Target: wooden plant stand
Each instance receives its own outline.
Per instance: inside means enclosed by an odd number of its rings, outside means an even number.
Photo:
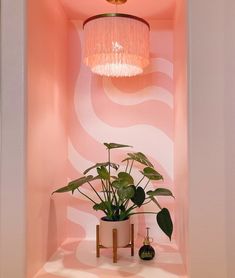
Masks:
[[[113,249],[113,263],[117,263],[117,249],[119,248],[117,245],[117,229],[113,229],[112,240],[113,238],[113,247],[110,247],[111,248]],[[99,225],[96,225],[96,257],[100,257],[100,249],[103,248],[109,248],[109,247],[105,247],[101,244],[100,243]],[[131,248],[131,256],[134,256],[134,224],[131,224],[131,240],[129,244],[124,247],[120,247],[123,248]]]

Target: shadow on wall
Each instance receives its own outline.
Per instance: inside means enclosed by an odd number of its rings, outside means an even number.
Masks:
[[[46,247],[47,245],[47,250],[46,259],[48,260],[53,254],[60,244],[58,236],[57,219],[56,211],[55,202],[51,197],[50,200],[49,210],[48,225],[48,231],[47,242]]]

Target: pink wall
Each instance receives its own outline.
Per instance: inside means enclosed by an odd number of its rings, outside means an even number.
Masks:
[[[118,142],[133,145],[135,151],[142,151],[151,159],[165,178],[164,184],[174,191],[174,176],[173,157],[174,135],[173,130],[174,122],[173,118],[174,114],[173,90],[174,92],[173,73],[173,27],[171,21],[151,21],[151,63],[142,76],[130,78],[104,78],[91,74],[90,70],[82,64],[82,49],[83,35],[81,31],[81,22],[77,21],[70,25],[69,48],[69,115],[69,143],[68,147],[69,169],[69,178],[75,178],[85,169],[98,161],[106,160],[106,151],[101,142]],[[99,216],[95,214],[90,205],[79,195],[75,195],[71,200],[67,213],[69,221],[69,235],[74,236],[83,236],[87,238],[95,238],[95,229],[91,230],[91,226],[95,227]],[[147,217],[140,220],[152,227],[151,231],[156,241],[168,242],[167,238],[157,229],[154,217]],[[174,214],[174,202],[169,198],[165,203]],[[115,159],[120,158],[120,153],[116,151]]]
[[[28,100],[27,107],[28,111],[27,128],[27,277],[32,278],[35,272],[39,270],[42,265],[52,254],[66,237],[65,212],[65,195],[61,199],[59,195],[55,203],[49,196],[55,187],[66,183],[67,143],[67,95],[67,20],[57,0],[49,0],[33,1],[28,1]]]
[[[187,57],[186,18],[186,0],[181,0],[177,1],[175,14],[174,29],[174,63],[175,69],[174,74],[175,90],[174,101],[175,109],[174,120],[175,124],[174,135],[175,144],[174,153],[174,172],[175,176],[176,200],[176,216],[177,220],[176,223],[178,232],[177,236],[177,240],[185,265],[187,265],[188,248],[187,243],[188,245],[188,99],[187,76]]]

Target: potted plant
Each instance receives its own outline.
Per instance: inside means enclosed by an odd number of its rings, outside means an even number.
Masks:
[[[100,238],[103,246],[110,247],[110,242],[108,234],[102,233],[102,229],[106,229],[110,225],[110,229],[115,228],[119,229],[116,225],[121,226],[119,231],[120,233],[118,246],[123,247],[129,243],[129,223],[131,215],[140,214],[155,214],[157,223],[162,231],[171,239],[173,229],[173,225],[170,214],[167,208],[162,208],[157,199],[158,196],[169,196],[174,197],[171,191],[165,188],[157,188],[154,190],[148,190],[148,186],[151,181],[163,180],[163,176],[155,170],[153,165],[143,153],[137,152],[127,153],[127,155],[122,161],[125,165],[125,170],[120,172],[118,164],[111,162],[111,150],[113,149],[130,147],[132,146],[114,143],[104,143],[107,149],[108,155],[108,162],[100,162],[85,170],[82,177],[69,182],[67,186],[57,189],[53,193],[73,192],[77,191],[89,200],[96,211],[101,210],[104,214],[100,222],[101,233]],[[134,163],[138,163],[142,166],[142,170],[140,172],[142,176],[138,182],[135,182],[132,173]],[[138,211],[139,208],[151,202],[155,203],[158,211]],[[86,183],[94,193],[94,196],[87,195],[82,189]],[[92,169],[97,171],[97,175],[94,176],[89,174]],[[98,179],[100,186],[94,185],[94,184]],[[124,237],[125,230],[127,234],[127,238]]]

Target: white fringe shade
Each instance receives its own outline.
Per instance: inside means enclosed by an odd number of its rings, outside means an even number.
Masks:
[[[101,75],[112,77],[119,77],[134,76],[143,73],[143,68],[149,64],[149,27],[148,23],[141,19],[136,17],[124,14],[103,14],[105,15],[100,15],[87,19],[84,23],[85,46],[84,49],[84,62],[89,68],[90,66],[92,72]]]

